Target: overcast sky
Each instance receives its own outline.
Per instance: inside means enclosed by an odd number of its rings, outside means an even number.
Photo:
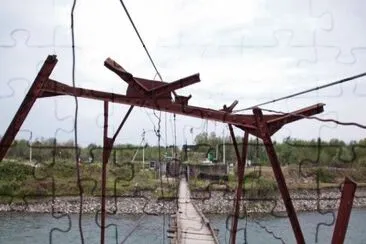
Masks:
[[[196,73],[200,73],[201,82],[178,91],[182,95],[193,95],[189,104],[217,109],[237,99],[239,103],[237,109],[246,107],[366,71],[366,33],[363,26],[366,21],[366,4],[363,0],[347,1],[292,1],[288,0],[274,1],[228,1],[158,0],[152,1],[126,0],[125,3],[164,80],[169,82]],[[3,2],[0,9],[0,108],[2,112],[0,119],[0,134],[4,133],[45,58],[50,54],[56,54],[59,61],[50,77],[68,85],[72,84],[71,76],[72,58],[70,27],[70,17],[72,1],[58,0],[15,0]],[[155,72],[119,1],[79,0],[75,8],[76,86],[124,94],[128,86],[102,64],[110,56],[135,76],[152,79]],[[366,124],[364,108],[366,92],[366,78],[262,107],[287,112],[321,102],[326,104],[325,111],[320,117]],[[38,100],[24,124],[17,138],[28,138],[32,131],[32,139],[54,137],[61,141],[73,139],[73,127],[75,104],[73,97],[58,97]],[[353,127],[344,127],[308,120],[304,120],[285,126],[274,137],[277,141],[289,136],[297,138],[310,139],[320,137],[324,140],[335,138],[346,140],[358,140],[366,137],[365,130]],[[103,102],[79,99],[78,130],[79,144],[102,143]],[[152,110],[137,107],[131,114],[116,143],[140,143],[142,130],[147,130],[146,141],[150,144],[157,144],[157,138],[152,131],[159,123]],[[178,115],[176,119],[177,144],[190,143],[197,133],[213,131],[221,135],[228,132],[225,125]],[[174,143],[174,132],[173,115],[161,113],[162,145]],[[110,107],[111,135],[117,127],[128,106],[119,104]]]

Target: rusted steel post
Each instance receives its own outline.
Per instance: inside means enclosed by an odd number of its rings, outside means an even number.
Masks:
[[[298,220],[297,215],[290,196],[281,168],[278,158],[271,140],[270,133],[267,123],[263,120],[263,116],[262,111],[258,108],[254,108],[253,111],[255,118],[259,135],[263,142],[267,152],[268,157],[271,163],[275,177],[287,211],[297,243],[301,244],[305,243],[304,237]]]
[[[43,65],[23,101],[6,131],[0,142],[0,162],[2,161],[21,127],[37,98],[41,96],[42,92],[42,88],[44,84],[48,81],[48,79],[52,72],[57,62],[57,59],[55,55],[49,55],[45,61]]]
[[[106,213],[105,206],[106,188],[107,166],[108,162],[112,149],[114,143],[118,135],[134,107],[135,106],[130,106],[126,114],[122,120],[116,132],[112,138],[108,138],[108,101],[104,101],[104,119],[103,142],[103,147],[102,178],[102,182],[101,189],[102,193],[101,200],[101,243],[104,244],[105,242],[105,219]]]
[[[103,145],[102,173],[101,186],[101,237],[100,235],[101,244],[105,244],[105,220],[106,214],[105,207],[106,185],[106,177],[107,165],[111,148],[110,141],[108,137],[108,102],[104,102],[104,116]]]
[[[347,177],[346,176],[342,192],[341,200],[339,208],[336,222],[333,234],[332,240],[332,244],[340,244],[344,243],[351,212],[357,184],[351,180]]]
[[[229,244],[235,244],[236,242],[236,236],[237,232],[238,220],[240,209],[240,201],[242,197],[243,187],[243,183],[245,168],[245,163],[247,154],[248,138],[248,133],[246,130],[243,138],[242,155],[239,154],[238,146],[236,141],[235,136],[232,125],[230,124],[229,123],[230,134],[232,138],[236,155],[237,159],[237,179],[238,179],[236,191],[236,197],[234,201],[234,211],[233,218],[231,223],[231,227],[230,232],[231,230],[230,240]]]

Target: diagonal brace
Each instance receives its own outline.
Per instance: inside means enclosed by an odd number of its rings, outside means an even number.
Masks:
[[[101,182],[102,180],[101,188],[102,192],[101,201],[101,231],[100,240],[102,244],[106,243],[105,242],[105,232],[106,224],[105,226],[106,210],[106,198],[105,200],[106,194],[106,187],[107,169],[107,165],[114,142],[119,133],[126,121],[132,110],[134,106],[131,106],[126,114],[113,137],[111,138],[108,137],[108,109],[109,111],[108,101],[104,101],[104,125],[103,136],[103,156],[102,169],[102,173]]]
[[[345,235],[346,237],[347,228],[350,217],[351,212],[356,189],[357,188],[357,184],[351,180],[347,177],[346,176],[342,192],[340,205],[339,208],[336,222],[333,234],[332,240],[332,244],[340,244],[344,243]]]
[[[5,156],[11,144],[15,138],[16,134],[17,134],[35,102],[42,94],[42,88],[47,81],[53,70],[57,62],[57,59],[55,55],[49,55],[45,61],[27,94],[6,131],[0,142],[0,163]]]
[[[274,174],[281,194],[283,199],[284,204],[286,208],[295,237],[298,244],[305,244],[305,240],[297,217],[296,212],[291,199],[281,167],[270,136],[270,131],[266,122],[263,117],[262,111],[258,108],[254,108],[253,111],[255,118],[257,126],[259,137],[263,140],[267,153],[269,159],[271,163]]]
[[[230,233],[231,231],[230,238],[230,244],[235,244],[236,242],[237,229],[238,225],[238,220],[240,209],[240,201],[242,198],[244,174],[245,170],[245,164],[247,155],[248,141],[248,136],[249,134],[246,130],[243,138],[242,155],[240,155],[235,137],[234,131],[233,130],[233,126],[229,123],[229,128],[231,137],[233,141],[235,152],[237,159],[237,177],[238,181],[236,191],[236,197],[234,200],[234,207],[233,220],[232,218]]]

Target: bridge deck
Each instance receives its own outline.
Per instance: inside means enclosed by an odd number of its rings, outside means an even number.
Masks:
[[[179,187],[178,212],[176,216],[176,227],[177,227],[175,239],[176,243],[191,243],[195,244],[206,243],[204,244],[213,243],[218,243],[216,236],[208,221],[205,217],[196,207],[191,201],[190,196],[190,192],[187,183],[185,179],[181,179]]]

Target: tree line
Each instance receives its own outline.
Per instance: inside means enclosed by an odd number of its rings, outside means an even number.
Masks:
[[[336,167],[347,167],[355,164],[363,166],[366,166],[366,138],[358,141],[345,142],[338,139],[332,139],[328,141],[324,141],[320,139],[304,140],[289,137],[280,142],[273,142],[278,158],[282,165],[299,164],[313,164]],[[189,161],[198,162],[207,159],[209,154],[213,157],[215,162],[219,162],[236,163],[236,157],[233,144],[230,137],[225,138],[218,136],[213,132],[209,133],[203,132],[196,136],[193,145],[184,145],[180,148],[174,146],[164,147],[145,145],[119,144],[114,146],[110,159],[120,163],[135,161],[156,161],[164,159],[166,157],[176,157],[182,161]],[[75,147],[73,140],[62,142],[58,142],[55,138],[41,139],[36,140],[31,144],[26,140],[22,139],[14,141],[6,156],[7,159],[20,160],[27,161],[31,159],[36,162],[53,161],[63,161],[78,160],[83,163],[94,163],[101,162],[103,147],[92,143],[85,147]],[[265,165],[269,163],[266,152],[265,147],[260,139],[250,139],[248,143],[247,158],[252,164]],[[241,153],[242,138],[238,137],[236,139],[239,146],[239,150]],[[141,148],[144,147],[144,156]]]
[[[282,142],[272,141],[279,160],[282,165],[298,164],[331,166],[334,167],[347,167],[355,164],[363,166],[366,166],[366,138],[358,141],[345,142],[338,139],[331,139],[327,141],[319,139],[305,140],[287,137]],[[215,153],[217,162],[222,162],[225,154],[225,161],[232,162],[236,162],[236,158],[233,143],[230,137],[224,137],[217,136],[214,132],[208,133],[204,132],[195,137],[195,150],[193,154],[199,151],[206,153],[210,152]],[[265,146],[261,140],[256,138],[252,138],[248,140],[247,160],[250,160],[252,164],[263,165],[269,164]],[[239,151],[241,154],[242,141],[242,137],[236,137],[236,141],[239,147]]]

